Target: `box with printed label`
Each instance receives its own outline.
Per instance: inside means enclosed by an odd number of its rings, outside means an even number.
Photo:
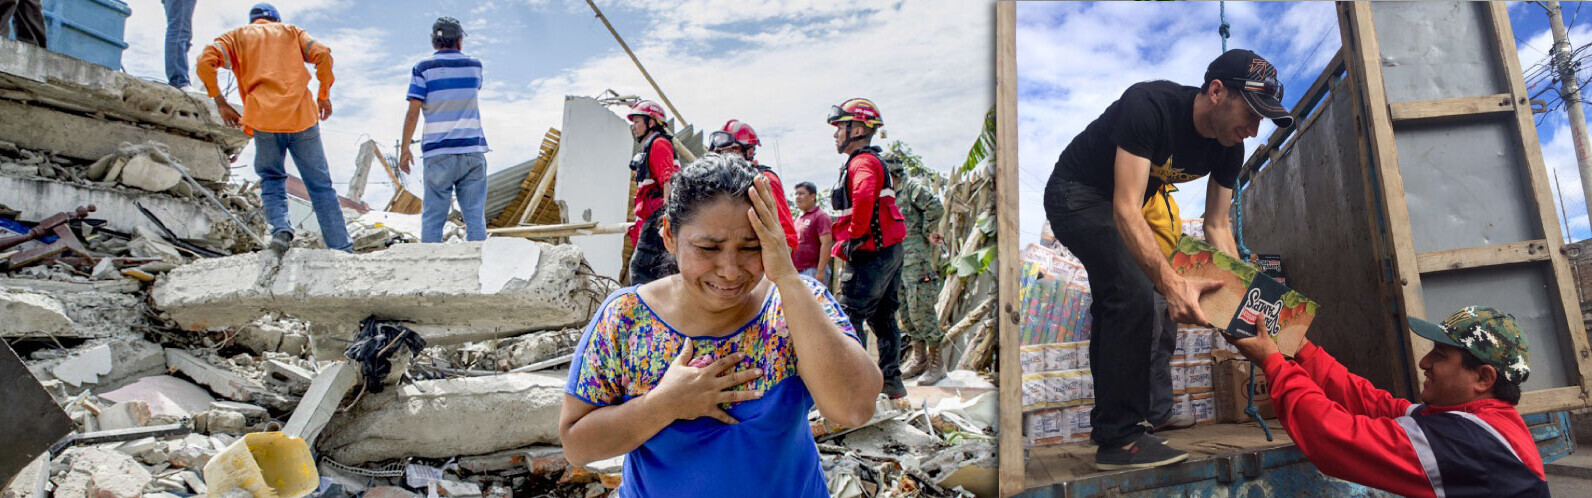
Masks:
[[[1197,423],[1201,424],[1214,423],[1216,419],[1216,410],[1214,394],[1209,392],[1204,393],[1188,395],[1190,400],[1190,412]]]
[[[1214,363],[1210,360],[1201,360],[1197,361],[1191,361],[1187,363],[1185,371],[1185,392],[1192,394],[1208,392],[1212,391],[1213,387],[1212,368]]]

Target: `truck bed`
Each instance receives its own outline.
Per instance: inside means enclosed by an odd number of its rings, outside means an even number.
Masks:
[[[1189,463],[1207,459],[1214,456],[1253,450],[1291,446],[1292,442],[1277,420],[1267,420],[1273,435],[1273,441],[1267,441],[1262,430],[1252,422],[1197,425],[1191,428],[1160,433],[1169,440],[1172,447],[1190,452]],[[1104,474],[1119,473],[1124,471],[1099,471],[1093,466],[1096,447],[1092,440],[1075,443],[1034,447],[1027,451],[1026,472],[1026,488],[1043,487]]]

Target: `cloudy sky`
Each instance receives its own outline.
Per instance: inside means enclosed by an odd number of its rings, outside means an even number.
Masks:
[[[759,159],[780,169],[787,185],[810,180],[822,187],[833,184],[842,157],[835,153],[826,117],[830,105],[858,96],[870,97],[881,107],[890,139],[908,142],[933,167],[944,171],[961,162],[981,128],[983,116],[993,103],[993,8],[988,1],[648,0],[597,2],[686,120],[700,128],[716,129],[732,117],[751,123],[763,138]],[[351,177],[358,143],[368,135],[390,153],[400,133],[411,66],[431,53],[427,31],[437,16],[457,17],[466,27],[465,51],[483,60],[486,82],[480,101],[484,129],[493,150],[486,158],[492,171],[532,159],[547,128],[560,126],[564,95],[594,96],[606,90],[656,99],[656,94],[583,0],[387,1],[299,0],[275,2],[286,22],[299,25],[332,48],[335,59],[334,116],[320,125],[333,177],[340,183]],[[127,24],[124,66],[130,74],[163,81],[164,12],[160,0],[129,0],[133,13]],[[247,10],[257,0],[206,0],[198,2],[190,61],[218,34],[247,22]],[[374,172],[365,199],[379,209],[391,195],[389,181]],[[240,156],[235,174],[252,179],[252,148]]]
[[[1017,12],[1021,244],[1037,241],[1044,220],[1042,193],[1060,151],[1132,83],[1160,78],[1197,85],[1209,61],[1221,53],[1221,4],[1214,2],[1019,2]],[[1286,88],[1284,105],[1292,107],[1341,45],[1334,8],[1331,2],[1226,2],[1225,14],[1232,30],[1227,47],[1252,49],[1275,64]],[[1575,241],[1590,236],[1571,137],[1564,111],[1542,116],[1538,131],[1547,165],[1558,172]],[[1519,1],[1509,8],[1522,68],[1529,68],[1544,58],[1552,44],[1544,9]],[[1205,179],[1179,185],[1181,191],[1174,194],[1185,218],[1196,218],[1204,212]],[[1570,41],[1578,46],[1592,42],[1592,9],[1585,9],[1590,21],[1570,27]],[[1246,141],[1246,158],[1275,128],[1268,120],[1262,122],[1257,138]],[[1584,2],[1563,2],[1567,24],[1579,19],[1575,11]]]

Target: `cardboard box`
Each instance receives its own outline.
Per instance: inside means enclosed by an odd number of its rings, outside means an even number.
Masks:
[[[1217,363],[1215,367],[1215,396],[1217,421],[1225,423],[1232,422],[1247,422],[1252,420],[1243,412],[1247,405],[1246,396],[1250,362],[1240,359],[1231,359]],[[1255,372],[1255,405],[1264,419],[1276,418],[1269,397],[1269,385],[1265,378],[1264,372],[1257,368]]]
[[[1190,394],[1211,392],[1214,388],[1213,379],[1213,362],[1209,360],[1187,361],[1184,371],[1185,379],[1184,385],[1185,392]]]
[[[1186,385],[1187,375],[1186,377],[1187,362],[1182,360],[1173,360],[1170,365],[1171,376],[1173,387],[1173,393],[1180,395],[1186,393]]]
[[[1045,349],[1044,345],[1028,345],[1019,347],[1019,359],[1020,367],[1023,373],[1037,373],[1045,371]]]
[[[1262,273],[1259,269],[1222,252],[1201,240],[1184,235],[1170,259],[1172,268],[1184,277],[1218,281],[1224,284],[1222,288],[1201,297],[1200,302],[1207,319],[1226,334],[1241,337],[1254,336],[1257,321],[1264,318],[1282,353],[1292,355],[1303,345],[1305,333],[1318,311],[1317,304]]]
[[[1197,424],[1206,424],[1213,423],[1217,420],[1216,409],[1216,403],[1213,393],[1188,394],[1190,405],[1190,412]]]

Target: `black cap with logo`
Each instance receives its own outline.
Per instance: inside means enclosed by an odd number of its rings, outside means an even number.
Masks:
[[[1250,50],[1234,49],[1226,52],[1210,63],[1202,83],[1207,83],[1212,80],[1221,80],[1228,89],[1237,89],[1255,112],[1271,120],[1279,127],[1285,128],[1293,125],[1295,119],[1282,104],[1283,86],[1277,79],[1276,68],[1266,60]]]

